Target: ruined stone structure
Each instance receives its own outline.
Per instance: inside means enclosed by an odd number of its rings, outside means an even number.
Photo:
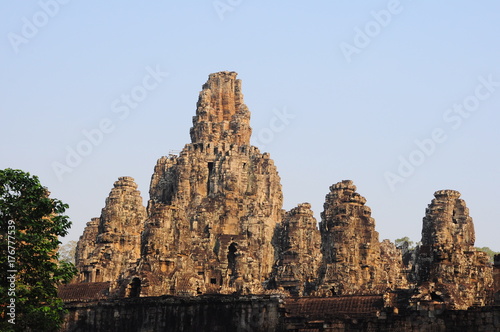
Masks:
[[[287,212],[281,209],[283,200],[279,174],[269,155],[250,145],[250,113],[243,101],[240,82],[234,72],[212,73],[200,93],[191,131],[191,140],[179,154],[159,158],[151,179],[147,209],[143,206],[141,196],[132,178],[123,176],[115,183],[100,217],[89,222],[77,246],[76,261],[80,274],[77,280],[83,287],[72,285],[61,290],[61,294],[72,301],[80,294],[86,293],[85,301],[108,299],[161,296],[167,307],[161,314],[183,316],[168,300],[173,295],[176,299],[171,303],[183,303],[183,299],[203,297],[222,304],[229,296],[258,295],[261,299],[272,294],[294,300],[288,308],[303,308],[313,316],[333,314],[320,311],[322,304],[336,310],[359,310],[373,318],[423,310],[438,312],[492,304],[500,289],[500,258],[495,263],[495,284],[493,280],[493,269],[485,254],[474,250],[474,228],[468,210],[457,191],[445,190],[436,192],[423,220],[422,245],[412,253],[406,252],[404,266],[401,250],[388,240],[381,242],[365,198],[356,192],[356,186],[348,179],[332,185],[326,197],[319,227],[309,204],[303,203]],[[341,308],[346,304],[360,303],[364,310]],[[308,317],[298,317],[299,326],[310,326]],[[200,310],[204,300],[195,300],[193,310]],[[241,310],[260,311],[242,304]],[[149,310],[143,318],[150,323]],[[127,298],[128,305],[136,302]]]
[[[356,186],[349,179],[330,186],[330,193],[326,196],[320,229],[322,238],[321,247],[324,262],[323,267],[321,289],[329,295],[376,294],[382,293],[386,290],[407,287],[406,280],[402,274],[402,258],[401,253],[392,243],[384,242],[381,246],[378,234],[375,230],[375,221],[371,216],[371,209],[365,205],[366,199],[356,192]]]
[[[147,220],[142,238],[141,259],[134,277],[141,279],[141,295],[171,294],[176,295],[192,295],[214,292],[230,292],[258,293],[264,290],[265,282],[269,279],[275,259],[272,241],[276,225],[282,220],[282,196],[280,180],[277,170],[268,154],[263,154],[255,147],[250,145],[251,130],[249,124],[250,113],[243,101],[240,82],[234,72],[222,72],[210,75],[200,94],[191,132],[192,143],[185,146],[179,156],[163,157],[157,163],[151,181]]]
[[[493,276],[494,282],[493,286],[494,290],[494,301],[496,305],[500,305],[500,254],[498,254],[494,256]]]
[[[282,288],[293,295],[309,295],[315,291],[318,283],[319,269],[322,262],[322,258],[320,250],[321,240],[321,236],[317,226],[317,222],[314,216],[309,203],[302,203],[290,211],[286,214],[281,225],[277,230],[276,235],[276,243],[278,260],[276,266],[276,270],[274,274],[277,288]]]
[[[75,261],[80,273],[76,279],[81,282],[116,282],[128,274],[128,270],[135,267],[140,256],[140,239],[146,217],[146,210],[143,204],[141,195],[133,178],[129,177],[120,177],[114,184],[114,186],[105,202],[105,206],[102,210],[100,218],[94,218],[88,223],[77,245]]]
[[[478,251],[474,248],[475,237],[474,226],[465,203],[460,197],[460,192],[452,190],[441,190],[434,193],[435,197],[429,205],[423,220],[422,244],[418,250],[417,259],[415,264],[416,276],[420,293],[414,297],[420,300],[443,302],[455,309],[466,309],[473,305],[484,305],[491,295],[493,284],[492,268],[486,253]]]
[[[89,260],[92,256],[94,250],[96,246],[96,242],[99,228],[100,218],[92,218],[91,221],[87,222],[83,233],[80,237],[76,247],[75,254],[75,264],[79,272],[76,278],[78,282],[95,282],[95,273],[93,273],[93,267]],[[99,262],[96,259],[94,262],[95,263]]]
[[[374,295],[335,297],[300,297],[294,298],[275,295],[203,295],[194,297],[156,297],[126,298],[118,300],[102,300],[91,302],[66,302],[68,312],[63,329],[66,332],[135,332],[170,331],[197,332],[202,331],[243,332],[279,332],[283,331],[300,332],[310,331],[319,332],[362,332],[367,331],[420,332],[451,332],[464,331],[491,332],[500,330],[500,306],[476,307],[466,310],[415,310],[397,313],[391,308],[384,307],[383,296]]]

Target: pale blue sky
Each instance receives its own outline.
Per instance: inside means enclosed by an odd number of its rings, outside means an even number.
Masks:
[[[149,181],[157,159],[189,143],[189,129],[200,89],[210,73],[227,70],[239,72],[246,103],[252,113],[253,143],[271,154],[280,172],[287,211],[302,202],[310,202],[318,220],[329,186],[344,179],[352,179],[372,210],[381,239],[407,236],[419,241],[423,217],[436,189],[454,189],[460,191],[468,206],[476,227],[476,245],[500,250],[497,240],[500,217],[498,206],[499,175],[500,45],[500,3],[496,1],[336,1],[255,1],[232,0],[210,1],[40,1],[3,1],[0,5],[0,113],[1,117],[0,168],[20,168],[38,176],[54,196],[69,204],[73,228],[65,240],[77,240],[89,218],[99,216],[114,181],[120,176],[134,176],[144,199],[148,199]],[[58,179],[52,164],[66,164],[68,149],[89,149],[83,131],[92,132],[103,122],[107,133],[90,146],[92,150]],[[137,105],[126,107],[121,95],[135,93]],[[284,112],[294,115],[283,123],[273,119]],[[428,143],[436,129],[435,143]],[[149,76],[156,71],[157,81]]]

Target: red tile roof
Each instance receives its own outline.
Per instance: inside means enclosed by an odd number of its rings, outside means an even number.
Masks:
[[[383,299],[381,295],[373,295],[368,296],[351,296],[331,297],[321,298],[315,297],[289,298],[285,300],[285,308],[288,317],[306,317],[308,320],[313,319],[323,319],[327,317],[331,317],[348,316],[352,317],[361,316],[374,316],[383,309]]]
[[[94,282],[92,283],[77,283],[62,285],[58,288],[58,296],[65,302],[84,301],[88,301],[101,299],[106,298],[109,294],[109,290],[110,282]]]

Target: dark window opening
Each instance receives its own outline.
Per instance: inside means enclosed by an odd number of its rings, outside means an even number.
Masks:
[[[100,280],[101,278],[100,274],[100,270],[98,269],[97,268],[95,275],[95,282],[98,282],[102,281]]]
[[[217,284],[217,282],[216,278],[211,278],[210,281],[211,284]]]
[[[141,280],[138,278],[133,278],[131,283],[130,284],[130,290],[129,297],[138,297],[140,296],[141,288]]]
[[[167,182],[166,186],[163,191],[162,196],[162,200],[165,204],[170,205],[172,202],[175,189],[173,183],[169,181],[170,182]]]
[[[213,171],[214,163],[212,162],[208,162],[208,171],[207,188],[207,195],[211,193],[211,179],[213,175]]]
[[[227,260],[228,258],[228,268],[230,269],[232,277],[235,278],[237,275],[236,267],[237,245],[236,243],[231,243],[231,244],[228,249]]]
[[[444,301],[443,297],[439,295],[434,292],[432,292],[431,295],[432,300],[438,302],[444,302]]]
[[[290,293],[290,295],[294,296],[298,296],[299,295],[299,291],[298,291],[297,287],[291,286],[289,287],[284,287],[284,289]]]

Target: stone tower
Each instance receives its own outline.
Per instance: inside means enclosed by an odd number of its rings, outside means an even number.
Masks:
[[[434,198],[426,210],[426,214],[423,219],[422,244],[418,250],[417,258],[415,266],[416,272],[416,277],[420,293],[413,300],[425,300],[443,302],[453,309],[466,309],[472,305],[484,305],[493,284],[492,268],[486,253],[478,251],[474,248],[475,235],[473,222],[464,200],[460,199],[460,192],[452,190],[442,190],[435,192]]]
[[[375,230],[375,221],[371,216],[371,209],[365,205],[366,199],[356,192],[356,187],[351,180],[345,180],[330,187],[330,192],[326,197],[320,228],[322,240],[322,252],[323,256],[322,277],[320,289],[328,294],[339,295],[362,294],[375,294],[382,293],[388,289],[394,289],[407,286],[407,282],[402,273],[402,262],[401,253],[390,242],[385,241],[381,247],[378,234]]]
[[[80,272],[78,280],[82,282],[94,282],[109,281],[114,282],[127,275],[129,269],[134,268],[140,256],[140,237],[146,218],[146,210],[143,204],[141,195],[133,178],[129,177],[120,177],[115,183],[106,201],[105,206],[102,210],[100,218],[93,218],[87,225],[77,244],[76,255],[76,266]]]
[[[276,244],[279,249],[278,257],[274,279],[278,288],[282,288],[291,294],[300,296],[309,295],[316,289],[320,267],[322,260],[320,248],[321,246],[321,236],[317,226],[317,222],[313,215],[310,203],[303,203],[286,213],[282,223],[277,232],[276,237]]]
[[[186,145],[179,155],[160,158],[152,175],[148,208],[148,217],[142,237],[141,260],[136,272],[129,276],[129,282],[141,280],[141,295],[150,296],[167,294],[180,295],[191,295],[215,292],[230,292],[257,293],[263,290],[272,270],[275,256],[272,240],[275,229],[282,216],[282,193],[279,175],[268,153],[261,154],[257,148],[250,145],[250,113],[243,101],[240,80],[236,79],[236,72],[220,72],[211,75],[200,93],[191,131],[191,143]]]
[[[96,242],[97,238],[100,218],[92,218],[91,221],[87,222],[83,233],[78,240],[75,252],[75,265],[80,273],[77,277],[78,282],[94,282],[96,278],[94,268],[91,263],[92,257],[93,252],[96,247]],[[94,262],[97,263],[97,260]]]

